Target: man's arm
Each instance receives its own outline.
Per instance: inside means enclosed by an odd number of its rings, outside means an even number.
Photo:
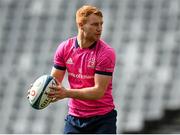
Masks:
[[[107,88],[109,83],[112,78],[112,76],[103,75],[97,74],[95,74],[95,79],[94,77],[95,85],[93,87],[89,87],[80,89],[67,89],[62,86],[60,82],[58,85],[58,86],[51,87],[52,91],[49,93],[49,97],[51,98],[55,98],[61,100],[59,99],[68,98],[72,98],[84,100],[96,100],[102,98]]]
[[[93,87],[89,87],[80,89],[71,89],[67,90],[66,95],[67,93],[67,97],[72,98],[80,99],[85,100],[96,100],[102,98],[104,96],[105,90],[106,90],[110,80],[111,80],[111,76],[102,75],[98,74],[95,74],[95,79],[94,77],[95,85]]]
[[[51,71],[51,76],[55,77],[58,82],[61,83],[63,79],[65,74],[65,70],[60,70],[53,67]]]
[[[96,100],[102,98],[105,92],[112,77],[110,76],[103,75],[97,74],[95,74],[95,85],[93,87],[89,87],[80,89],[70,89],[66,91],[67,97],[72,98],[80,99],[85,100]]]

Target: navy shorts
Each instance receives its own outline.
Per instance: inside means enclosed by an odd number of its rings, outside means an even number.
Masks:
[[[117,112],[116,110],[112,110],[112,111],[104,115],[91,117],[89,118],[81,118],[75,117],[71,115],[67,115],[66,119],[64,120],[66,121],[64,130],[64,134],[116,134],[116,126],[117,116]]]

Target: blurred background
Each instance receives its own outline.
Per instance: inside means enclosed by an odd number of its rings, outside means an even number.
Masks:
[[[26,98],[27,90],[32,82],[38,77],[44,74],[49,74],[53,64],[53,55],[59,43],[64,40],[77,34],[75,19],[75,13],[78,8],[85,4],[92,4],[98,7],[103,11],[104,17],[104,29],[102,38],[116,50],[117,56],[117,63],[114,75],[114,89],[113,94],[115,99],[116,109],[118,110],[117,129],[117,133],[180,133],[180,0],[0,0],[0,133],[7,134],[43,133],[54,134],[63,133],[64,123],[64,119],[67,112],[67,98],[61,101],[50,105],[44,109],[39,111],[31,108]],[[66,79],[64,83],[68,86]]]

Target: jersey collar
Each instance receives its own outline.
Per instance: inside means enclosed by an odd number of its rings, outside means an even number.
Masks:
[[[96,46],[97,42],[96,40],[89,48],[90,49],[92,49]],[[78,48],[79,46],[77,39],[76,37],[75,44],[75,48]]]

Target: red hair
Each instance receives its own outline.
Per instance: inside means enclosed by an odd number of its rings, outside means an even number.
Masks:
[[[76,15],[76,22],[77,24],[81,23],[85,24],[87,20],[87,17],[92,14],[94,14],[100,17],[103,17],[102,12],[96,7],[89,5],[85,5],[83,6],[77,10]]]

